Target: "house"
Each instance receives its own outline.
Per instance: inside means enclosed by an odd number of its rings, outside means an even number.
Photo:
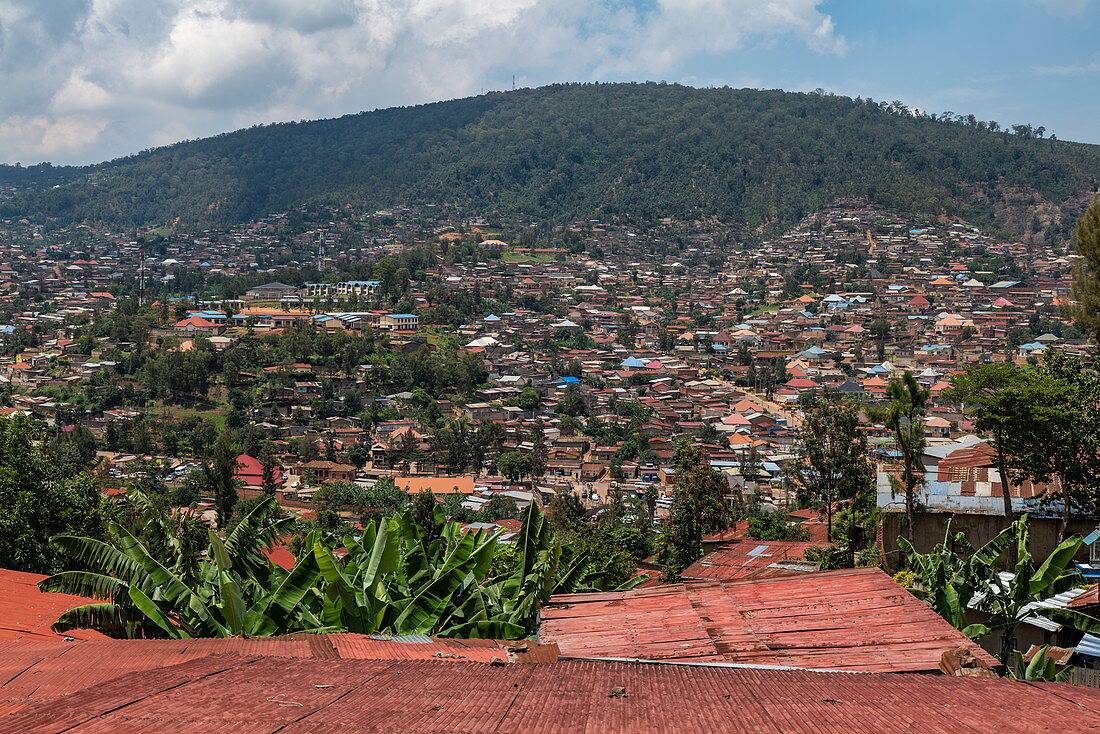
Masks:
[[[250,301],[278,301],[289,296],[295,296],[299,290],[296,287],[278,282],[273,282],[267,284],[253,287],[244,294],[244,299]]]
[[[355,466],[324,460],[314,460],[298,465],[296,473],[303,476],[306,471],[312,472],[314,479],[317,483],[340,482],[348,482],[353,480],[357,471]]]
[[[1090,730],[1099,708],[1095,689],[1063,684],[874,672],[857,675],[798,669],[757,669],[612,661],[553,659],[545,646],[476,640],[374,640],[362,635],[311,635],[287,638],[157,641],[131,640],[84,644],[79,654],[57,660],[60,650],[27,649],[27,642],[6,643],[0,650],[15,676],[5,686],[5,730],[30,734],[51,731],[152,731],[170,721],[173,734],[196,734],[215,731],[314,731],[319,730],[456,733],[476,731],[605,732],[697,732],[742,731],[811,734],[847,731],[1069,732]],[[544,663],[535,665],[507,664],[512,660]]]
[[[414,330],[418,328],[419,317],[414,314],[385,314],[380,317],[379,322],[379,328],[387,330]]]
[[[455,476],[451,477],[394,477],[394,483],[398,488],[403,489],[410,494],[417,494],[423,491],[429,491],[435,495],[463,494],[468,495],[474,493],[474,477]]]
[[[264,472],[262,464],[259,460],[247,454],[242,454],[237,457],[237,468],[233,476],[241,480],[246,487],[261,487],[263,483],[263,476]],[[274,484],[281,484],[284,478],[284,473],[281,467],[275,466],[272,473],[272,480]]]

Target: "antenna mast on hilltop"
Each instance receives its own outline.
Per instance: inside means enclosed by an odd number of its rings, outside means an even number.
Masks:
[[[139,249],[139,285],[138,304],[139,308],[144,305],[145,299],[145,259],[144,246]]]

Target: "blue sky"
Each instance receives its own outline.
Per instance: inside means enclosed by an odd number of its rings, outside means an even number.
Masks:
[[[694,85],[823,90],[902,102],[929,112],[952,111],[1002,123],[1042,125],[1062,138],[1100,144],[1100,0],[525,0],[4,0],[0,4],[0,162],[90,163],[155,146],[266,122],[327,117],[363,110],[453,98],[510,86],[513,73],[522,87],[561,81],[668,80]]]

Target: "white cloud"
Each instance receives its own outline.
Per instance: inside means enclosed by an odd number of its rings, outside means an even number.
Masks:
[[[0,131],[0,161],[53,155],[82,163],[172,141],[174,136],[195,137],[245,124],[320,116],[476,94],[484,88],[502,88],[513,73],[529,84],[569,80],[673,77],[688,60],[701,54],[719,54],[788,36],[821,53],[844,53],[844,42],[817,0],[648,0],[641,6],[633,0],[87,0],[62,4],[37,0],[0,0],[0,72],[6,87],[0,98]]]
[[[1070,76],[1082,74],[1096,73],[1100,72],[1100,58],[1094,61],[1078,64],[1062,65],[1040,66],[1032,67],[1032,71],[1037,74],[1053,76]]]
[[[1040,5],[1060,14],[1074,16],[1081,16],[1088,10],[1092,0],[1036,0]]]
[[[0,139],[14,150],[20,152],[25,160],[51,159],[77,154],[95,144],[106,126],[104,121],[83,116],[41,117],[11,116],[0,120]],[[17,154],[11,159],[16,162],[21,156]]]
[[[74,71],[69,78],[52,99],[50,105],[51,110],[57,112],[86,111],[102,109],[108,106],[111,101],[111,95],[98,85],[84,78],[78,71]]]

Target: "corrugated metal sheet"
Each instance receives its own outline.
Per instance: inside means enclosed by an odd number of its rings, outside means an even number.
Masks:
[[[440,660],[478,662],[557,662],[558,646],[523,642],[445,639],[425,637],[426,642],[414,643],[372,638],[355,633],[245,639],[127,640],[56,642],[21,641],[0,642],[0,710],[14,711],[39,702],[82,690],[128,673],[151,670],[213,655],[235,655],[314,659]]]
[[[718,661],[803,668],[887,672],[936,671],[943,651],[966,645],[991,666],[997,662],[878,569],[855,569],[766,579],[729,582],[692,582],[619,593],[556,595],[542,611],[540,642],[556,642],[566,658],[626,658],[698,662]]]
[[[94,602],[97,600],[72,595],[55,593],[44,593],[37,588],[37,583],[48,577],[43,575],[0,569],[0,641],[24,639],[59,640],[63,637],[51,631],[50,626],[65,612],[75,607]],[[107,639],[103,634],[89,630],[74,630],[63,635],[78,639]]]
[[[808,549],[822,545],[809,542],[777,541],[773,542],[762,542],[754,540],[726,541],[686,569],[681,576],[685,579],[714,579],[729,580],[784,575],[802,572],[816,571],[819,566],[805,562],[805,554]]]
[[[1100,731],[1100,695],[1095,691],[1062,684],[1030,684],[1008,680],[928,676],[729,669],[590,662],[501,667],[434,661],[363,661],[217,657],[141,674],[132,674],[0,721],[0,732],[39,734],[59,732],[256,732],[356,734],[371,732],[524,732],[530,734],[569,732],[788,732],[792,733],[917,732],[936,734],[968,734],[993,731],[1024,734],[1041,731],[1076,732]]]

